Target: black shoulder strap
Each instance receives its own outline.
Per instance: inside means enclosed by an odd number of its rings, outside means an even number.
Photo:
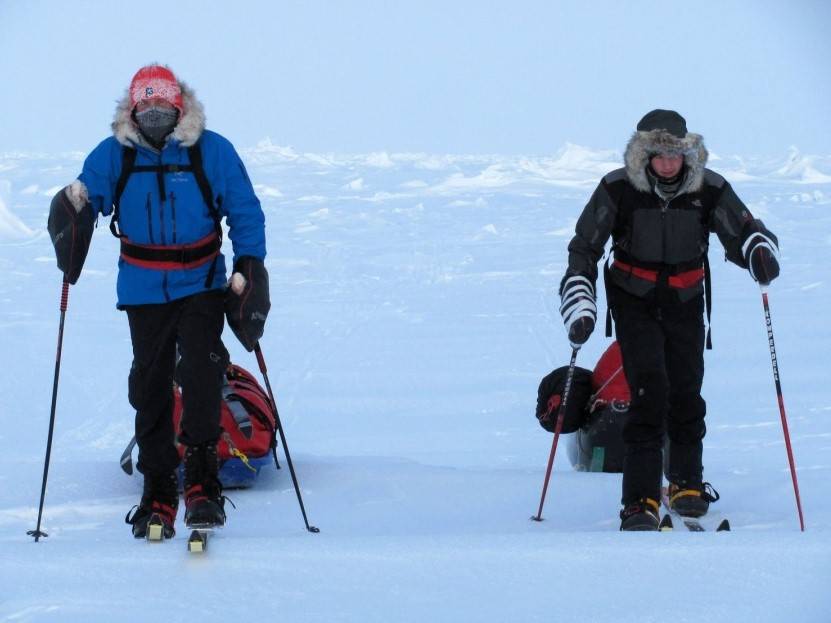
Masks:
[[[712,350],[711,329],[711,276],[708,256],[705,252],[704,259],[704,277],[705,299],[707,324],[706,335],[706,350]]]
[[[205,173],[200,145],[198,143],[187,148],[191,165],[193,169],[192,171],[202,194],[204,200],[208,207],[213,218],[218,225],[221,220],[221,216],[217,207],[210,184]]]
[[[135,149],[124,146],[122,149],[122,167],[121,172],[116,184],[113,200],[114,209],[109,228],[113,235],[119,238],[124,236],[118,231],[117,224],[120,213],[120,200],[126,186],[128,179],[133,171],[137,153]]]
[[[221,245],[222,239],[221,216],[218,206],[221,206],[221,197],[215,202],[210,184],[204,170],[201,148],[199,142],[187,148],[188,153],[193,172],[205,202],[213,218],[217,235]],[[212,263],[205,280],[205,288],[210,288],[214,278],[216,270],[218,255]]]
[[[610,271],[609,267],[616,246],[613,242],[609,251],[605,262],[603,271],[604,285],[606,296],[607,307],[606,311],[605,330],[605,337],[612,337],[613,321],[611,306],[611,299],[609,293]]]

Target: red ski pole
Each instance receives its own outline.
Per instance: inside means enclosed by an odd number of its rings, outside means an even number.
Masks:
[[[771,317],[766,286],[761,286],[762,299],[764,310],[775,385],[784,437],[793,485],[801,530],[805,530],[803,514],[801,503],[794,459],[790,439],[779,372],[773,334]]]
[[[552,445],[548,461],[540,502],[537,514],[530,518],[535,521],[542,521],[542,511],[552,470],[558,442],[564,419],[566,407],[571,387],[579,346],[572,345],[573,349],[566,378],[562,399],[559,407]]]

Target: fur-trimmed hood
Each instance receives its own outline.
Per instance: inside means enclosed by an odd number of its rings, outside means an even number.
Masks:
[[[203,106],[194,93],[184,82],[179,81],[183,102],[183,111],[178,122],[170,136],[180,142],[183,147],[190,147],[197,142],[205,129],[206,120]],[[141,135],[132,117],[132,108],[129,89],[127,89],[122,99],[118,102],[112,126],[113,136],[122,144],[129,147],[139,144],[149,146],[147,142]]]
[[[702,186],[708,153],[703,143],[703,136],[688,132],[684,138],[677,137],[662,128],[648,131],[636,131],[628,142],[624,156],[626,173],[629,180],[636,189],[645,192],[651,192],[653,188],[646,171],[651,155],[658,153],[682,153],[687,171],[685,180],[677,194],[697,191]]]

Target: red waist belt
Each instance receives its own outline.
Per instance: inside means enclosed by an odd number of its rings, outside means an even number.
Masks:
[[[127,263],[144,268],[160,270],[178,270],[194,268],[202,265],[214,259],[220,252],[221,243],[217,233],[213,232],[207,236],[193,243],[182,245],[149,245],[133,243],[125,238],[121,238],[121,250],[120,257]]]
[[[668,285],[675,288],[682,289],[694,286],[704,279],[704,268],[701,267],[691,270],[668,276]],[[630,265],[616,259],[613,263],[613,266],[623,271],[631,274],[639,278],[652,282],[658,282],[659,271],[645,269]]]

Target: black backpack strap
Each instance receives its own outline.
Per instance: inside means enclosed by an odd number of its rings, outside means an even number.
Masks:
[[[210,184],[204,170],[201,148],[198,142],[197,144],[188,147],[188,153],[193,173],[195,177],[201,193],[218,228],[221,218],[213,194]]]
[[[114,208],[109,227],[111,232],[115,237],[120,238],[125,236],[118,231],[117,225],[120,213],[120,200],[129,178],[134,169],[137,152],[136,150],[125,146],[122,149],[122,167],[120,175],[116,183],[115,192],[113,199]]]
[[[604,264],[604,269],[603,273],[604,277],[604,286],[606,293],[606,305],[607,303],[606,313],[605,336],[608,337],[612,337],[612,316],[609,292],[609,279],[610,281],[609,272],[610,272],[609,267],[611,260],[612,254],[614,251],[614,245],[610,250],[607,258]]]
[[[219,209],[221,205],[221,197],[214,201],[213,192],[204,170],[201,147],[198,142],[188,148],[188,153],[193,172],[205,202],[213,218],[218,238],[221,246],[222,239],[221,216]],[[216,268],[217,256],[211,265],[205,281],[205,288],[209,288],[215,276]]]
[[[705,253],[704,260],[704,278],[705,300],[707,324],[706,335],[706,350],[712,350],[711,329],[711,275],[708,257]]]

